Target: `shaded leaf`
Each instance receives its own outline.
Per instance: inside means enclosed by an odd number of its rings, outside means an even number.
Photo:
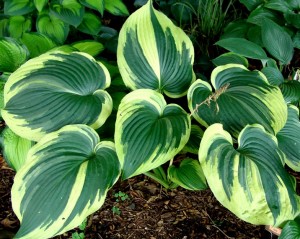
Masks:
[[[79,26],[83,19],[84,13],[84,6],[83,6],[76,0],[62,0],[60,1],[52,1],[50,5],[50,7],[51,13],[55,15],[56,17],[69,24],[76,27]]]
[[[258,45],[245,39],[241,38],[225,38],[227,39],[220,40],[217,42],[215,44],[235,53],[252,59],[256,59],[263,60],[268,59],[268,58],[264,50]]]
[[[91,12],[85,12],[83,18],[83,19],[81,23],[77,28],[79,30],[84,33],[92,35],[96,35],[100,32],[101,28],[101,19],[96,15]]]
[[[2,142],[1,142],[3,150],[3,155],[6,161],[10,167],[17,171],[23,166],[26,160],[27,154],[30,149],[34,144],[35,143],[31,141],[23,138],[17,135],[7,127],[1,133]]]
[[[173,165],[168,168],[168,176],[171,181],[180,186],[188,190],[203,190],[207,188],[206,180],[202,169],[198,161],[193,159],[188,158],[186,159],[185,159],[181,162],[179,167],[176,167]]]
[[[4,0],[4,14],[7,15],[15,16],[18,15],[24,15],[31,12],[36,8],[31,0]]]
[[[14,39],[12,38],[0,38],[0,56],[1,54],[0,61],[0,72],[12,72],[14,71],[22,64],[27,60],[29,54],[28,50],[25,45],[21,44]]]
[[[262,29],[262,40],[264,44],[265,47],[270,54],[277,59],[283,64],[285,65],[289,64],[293,56],[294,51],[293,46],[293,42],[290,36],[278,25],[274,22],[268,19],[263,20]]]
[[[28,48],[29,52],[29,57],[32,58],[36,57],[40,55],[57,46],[58,45],[54,42],[48,37],[40,33],[30,32],[32,33],[25,33],[23,34],[21,39],[19,40]]]
[[[278,144],[280,149],[285,153],[286,157],[286,163],[289,167],[298,172],[300,172],[300,136],[299,138],[300,132],[299,110],[297,107],[293,106],[289,106],[288,109],[288,118],[286,123],[284,127],[276,136],[278,140]]]
[[[104,9],[104,0],[79,0],[81,4],[82,4],[87,7],[92,9],[97,10],[102,14],[100,15],[103,15]]]
[[[66,23],[61,20],[48,12],[44,12],[46,13],[42,13],[38,16],[36,24],[37,30],[40,33],[47,36],[59,44],[63,44],[65,41],[68,35],[69,31],[69,24]]]

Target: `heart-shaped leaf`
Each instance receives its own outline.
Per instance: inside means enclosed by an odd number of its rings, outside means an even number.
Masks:
[[[69,25],[53,15],[54,14],[49,14],[49,12],[44,12],[39,15],[37,20],[36,25],[38,32],[43,34],[60,44],[64,43],[68,35],[69,31]]]
[[[206,82],[199,80],[192,84],[189,90],[188,95],[189,108],[197,121],[206,127],[214,123],[220,122],[224,125],[224,129],[237,136],[242,129],[248,124],[260,123],[267,131],[274,134],[281,130],[285,124],[287,119],[287,107],[280,90],[277,86],[270,85],[264,75],[258,71],[250,71],[242,65],[232,64],[221,66],[214,69],[211,76],[211,82],[216,91],[212,94],[212,87]]]
[[[286,123],[284,127],[276,136],[278,140],[278,144],[280,149],[286,154],[286,162],[289,167],[298,172],[300,172],[300,128],[299,113],[299,109],[296,107],[292,105],[288,107],[288,118]]]
[[[148,1],[148,3],[132,14],[127,20],[120,31],[117,55],[120,72],[125,83],[130,89],[152,89],[164,93],[170,97],[177,98],[185,95],[190,85],[194,79],[193,65],[194,57],[194,50],[192,42],[182,29],[177,27],[164,15],[160,12],[154,9],[152,5],[152,1]]]
[[[28,49],[25,45],[21,44],[14,39],[12,38],[0,38],[0,56],[1,54],[0,61],[0,72],[11,72],[15,71],[18,67],[26,61],[29,55]]]
[[[100,208],[104,202],[107,192],[117,180],[120,174],[120,165],[115,150],[114,143],[106,141],[100,141],[99,137],[93,129],[85,125],[68,125],[58,131],[48,134],[35,145],[30,150],[27,157],[26,164],[17,172],[12,189],[12,202],[14,211],[21,222],[21,226],[15,238],[23,238],[42,239],[51,238],[64,232],[72,229],[80,224],[86,217]]]
[[[32,26],[31,19],[27,17],[21,16],[13,16],[9,18],[9,22],[8,27],[9,36],[14,38],[17,39],[21,37],[23,33],[28,32],[30,31]]]
[[[173,165],[168,168],[168,176],[171,181],[184,188],[188,190],[203,190],[207,188],[206,180],[202,169],[198,161],[193,159],[188,158],[186,159],[185,159],[181,162],[179,167],[176,167]]]
[[[227,208],[244,221],[254,224],[269,225],[279,226],[286,221],[294,218],[299,212],[299,198],[294,189],[294,179],[287,172],[284,168],[284,155],[278,146],[275,136],[267,133],[263,127],[259,125],[249,125],[245,127],[238,137],[238,149],[233,145],[233,141],[230,134],[224,130],[221,124],[214,124],[205,131],[199,150],[199,159],[209,186],[217,199]]]
[[[55,131],[68,124],[76,124],[80,123],[89,125],[95,128],[99,128],[105,121],[112,111],[112,100],[110,96],[104,89],[108,87],[110,83],[110,77],[108,71],[102,64],[97,62],[89,54],[75,52],[71,53],[55,52],[50,52],[28,61],[10,76],[4,88],[4,94],[5,106],[2,111],[2,115],[8,125],[14,132],[23,137],[31,140],[38,141],[41,137],[50,132]]]
[[[76,27],[81,23],[84,15],[84,6],[80,4],[77,0],[62,0],[60,1],[52,1],[50,7],[51,13],[55,15],[56,17],[69,24]]]
[[[118,110],[115,131],[115,138],[117,153],[123,169],[122,178],[125,179],[154,169],[171,159],[182,149],[189,139],[191,127],[191,121],[189,115],[179,106],[175,104],[171,104],[167,105],[162,95],[153,90],[145,89],[141,89],[132,92],[126,95],[122,100]]]

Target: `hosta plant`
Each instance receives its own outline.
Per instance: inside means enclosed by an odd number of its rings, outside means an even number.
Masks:
[[[299,214],[299,198],[295,190],[295,180],[286,170],[286,164],[299,172],[299,133],[300,127],[298,102],[299,88],[283,88],[276,77],[261,71],[248,70],[247,59],[231,54],[217,60],[219,64],[211,74],[209,81],[196,79],[193,67],[194,61],[194,47],[187,35],[163,14],[152,7],[152,0],[148,2],[129,17],[120,31],[117,53],[117,67],[108,62],[101,62],[92,57],[93,48],[88,48],[87,53],[77,52],[73,46],[67,46],[41,54],[29,60],[26,49],[20,44],[5,38],[0,46],[0,52],[15,52],[22,56],[0,62],[0,67],[7,67],[12,74],[0,80],[5,82],[4,89],[0,88],[4,98],[1,114],[8,128],[1,135],[5,159],[17,171],[12,191],[12,206],[22,225],[15,238],[49,238],[63,233],[79,225],[86,217],[100,208],[105,199],[107,192],[119,178],[123,180],[142,174],[149,175],[170,188],[180,186],[190,190],[201,190],[209,186],[218,200],[241,219],[254,224],[281,226]],[[228,58],[238,61],[227,65]],[[12,152],[12,147],[16,147],[16,152]],[[287,102],[287,96],[293,99]]]
[[[3,8],[0,9],[0,13],[2,16],[0,20],[0,37],[11,37],[23,43],[29,50],[31,58],[35,57],[67,42],[70,42],[70,38],[79,33],[86,34],[88,39],[93,42],[92,45],[98,44],[97,48],[103,48],[103,44],[96,40],[102,30],[102,18],[105,11],[117,16],[128,16],[129,14],[127,7],[121,0],[107,1],[109,0],[51,0],[26,0],[22,1],[14,0],[11,1],[5,0]]]

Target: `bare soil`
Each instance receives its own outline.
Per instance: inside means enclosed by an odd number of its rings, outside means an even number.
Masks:
[[[249,224],[240,220],[217,201],[210,190],[198,191],[190,191],[180,188],[173,190],[167,190],[163,188],[158,184],[145,176],[139,176],[132,179],[117,183],[109,192],[106,201],[100,210],[88,217],[87,226],[84,232],[85,238],[90,239],[199,239],[203,238],[220,239],[232,238],[239,239],[260,239],[277,238],[266,230],[264,226],[257,226]],[[10,192],[15,173],[0,158],[0,239],[11,239],[19,228],[19,222],[11,209]],[[78,227],[72,231],[60,236],[55,237],[55,239],[61,239],[72,238],[72,233],[78,231],[78,233],[82,232]],[[128,196],[124,201],[114,194],[121,192]]]

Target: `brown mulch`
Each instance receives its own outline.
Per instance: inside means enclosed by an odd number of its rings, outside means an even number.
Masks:
[[[232,238],[239,239],[260,239],[275,238],[261,226],[255,226],[244,222],[240,220],[229,211],[220,205],[209,190],[199,191],[190,191],[180,188],[173,190],[165,190],[161,186],[145,176],[139,176],[132,179],[117,183],[109,192],[106,201],[100,210],[96,212],[88,218],[87,226],[85,232],[85,238],[94,239],[194,239],[202,238],[221,239]],[[10,195],[10,190],[13,182],[14,172],[6,166],[0,158],[0,239],[11,239],[18,229],[19,223],[11,208]],[[81,232],[78,228],[61,236],[54,237],[58,239],[72,238],[72,233],[76,231]],[[123,201],[114,195],[120,191],[129,197]],[[117,209],[117,213],[113,213],[113,208]]]

